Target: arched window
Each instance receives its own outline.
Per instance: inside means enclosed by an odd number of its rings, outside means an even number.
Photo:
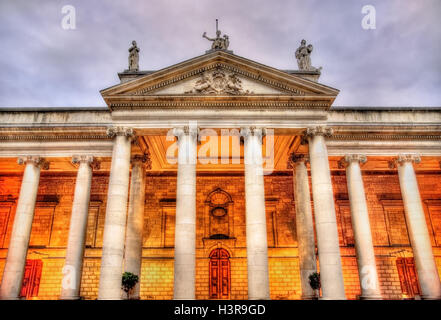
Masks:
[[[229,299],[230,293],[231,280],[230,273],[230,257],[229,252],[222,248],[217,248],[212,250],[210,254],[209,273],[209,281],[210,299]]]

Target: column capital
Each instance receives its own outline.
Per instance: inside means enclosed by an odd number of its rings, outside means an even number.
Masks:
[[[35,166],[37,167],[37,166],[45,170],[48,170],[49,168],[49,163],[46,159],[39,156],[19,156],[17,162],[20,165],[31,163]]]
[[[151,161],[150,154],[146,153],[147,154],[136,154],[131,157],[131,162],[132,166],[141,166],[145,168],[143,169],[150,170],[151,168]]]
[[[417,164],[421,162],[421,156],[418,154],[399,154],[398,156],[389,161],[389,168],[392,169],[393,169],[406,163],[408,163],[408,162]]]
[[[129,127],[109,127],[107,130],[107,135],[111,138],[113,138],[117,136],[125,136],[128,138],[134,138],[135,134],[133,128]]]
[[[266,133],[266,128],[260,127],[248,126],[250,127],[242,127],[240,130],[240,135],[244,137],[245,138],[252,135],[253,136],[257,136],[261,137],[261,138],[265,136],[267,132]]]
[[[85,163],[95,170],[99,170],[100,168],[100,162],[96,160],[96,158],[92,156],[88,155],[73,155],[72,160],[72,164],[76,166],[78,165],[78,167],[81,163]]]
[[[315,127],[311,127],[307,128],[304,132],[304,134],[301,140],[301,144],[303,144],[303,145],[308,143],[308,139],[317,136],[331,137],[333,134],[333,129],[328,127],[322,126],[317,126]]]
[[[341,168],[346,168],[350,163],[354,162],[358,162],[360,165],[365,163],[367,162],[367,158],[366,155],[362,154],[346,154],[345,156],[341,158],[338,162],[338,166],[341,170]]]
[[[172,131],[173,135],[177,137],[178,139],[182,136],[185,135],[189,135],[193,137],[199,137],[199,128],[196,126],[181,126],[179,127],[174,127]]]
[[[297,153],[291,153],[289,156],[287,164],[287,168],[290,169],[294,169],[296,163],[303,163],[306,165],[309,161],[309,155],[305,154]]]

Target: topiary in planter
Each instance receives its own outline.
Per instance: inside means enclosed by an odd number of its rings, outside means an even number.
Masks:
[[[319,296],[319,291],[321,287],[320,278],[320,273],[314,272],[315,273],[311,273],[308,278],[309,280],[310,287],[314,290],[314,293],[316,300]]]
[[[122,289],[126,292],[127,296],[127,299],[130,299],[130,293],[134,287],[135,287],[139,280],[139,279],[138,275],[136,275],[130,272],[124,272],[122,275]]]

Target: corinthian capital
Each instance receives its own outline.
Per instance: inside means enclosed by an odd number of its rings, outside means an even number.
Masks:
[[[249,126],[251,127],[245,127],[241,128],[240,132],[241,136],[242,136],[245,138],[249,136],[255,136],[264,137],[266,134],[267,133],[265,128],[257,127]]]
[[[151,159],[149,154],[139,154],[131,156],[131,160],[132,166],[141,166],[145,168],[143,169],[150,170],[151,168]]]
[[[111,127],[107,129],[107,134],[110,138],[114,138],[116,136],[125,136],[128,138],[133,138],[135,135],[133,128],[127,127]]]
[[[49,162],[45,159],[39,156],[22,156],[18,158],[17,163],[20,165],[30,163],[41,168],[45,170],[48,170],[49,168]]]
[[[393,169],[406,163],[413,163],[417,164],[421,162],[421,158],[419,154],[400,154],[395,158],[394,158],[390,161],[389,162],[389,168]]]
[[[177,127],[173,128],[173,135],[177,137],[178,139],[182,136],[184,135],[188,135],[194,137],[198,137],[199,135],[199,128],[196,126],[180,126],[182,127]]]
[[[339,168],[346,168],[350,163],[355,162],[360,163],[358,164],[363,164],[367,162],[367,158],[365,155],[361,154],[347,154],[339,160],[338,165]]]
[[[326,127],[322,126],[318,126],[316,127],[311,127],[306,129],[305,133],[306,137],[322,136],[327,137],[331,137],[333,134],[333,129],[331,128]]]
[[[100,162],[96,160],[97,159],[92,156],[88,155],[74,155],[72,158],[72,164],[77,165],[82,164],[80,163],[85,163],[90,166],[91,166],[91,168],[95,170],[99,170],[100,168]]]
[[[304,145],[308,143],[308,139],[317,136],[331,137],[333,134],[333,129],[331,128],[326,127],[322,126],[318,126],[314,127],[310,127],[306,129],[303,136],[301,140],[301,144]]]
[[[306,154],[295,153],[291,153],[288,160],[287,167],[289,169],[293,169],[295,166],[295,164],[302,163],[303,163],[306,165],[309,161],[309,156]]]

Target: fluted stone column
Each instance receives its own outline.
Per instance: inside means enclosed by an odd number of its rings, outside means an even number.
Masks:
[[[294,190],[296,217],[296,229],[298,246],[300,270],[300,274],[302,293],[302,299],[311,299],[315,296],[314,292],[309,283],[309,276],[313,273],[317,272],[317,265],[315,251],[315,247],[314,230],[311,203],[309,183],[308,174],[306,164],[309,160],[309,157],[303,154],[293,154],[290,155],[290,160],[289,164],[294,170]]]
[[[41,167],[48,169],[48,164],[43,158],[36,156],[27,156],[18,158],[18,164],[25,164],[25,168],[23,177],[10,241],[0,289],[0,298],[6,300],[12,300],[19,299],[24,273],[29,242],[30,238],[36,200],[40,176],[40,171]]]
[[[248,289],[248,299],[254,300],[270,299],[268,263],[267,232],[266,227],[265,199],[263,169],[262,164],[263,160],[262,155],[262,138],[264,134],[264,129],[258,128],[245,128],[240,131],[244,139],[245,186],[246,214],[246,233],[247,255]]]
[[[317,237],[317,241],[319,262],[322,294],[322,299],[346,299],[345,294],[342,269],[337,226],[336,220],[334,199],[325,137],[332,135],[332,128],[316,127],[314,128],[308,128],[306,132],[306,138],[308,139],[310,160],[314,209]]]
[[[374,251],[367,205],[361,172],[360,163],[366,163],[366,156],[358,154],[348,154],[339,163],[346,168],[346,175],[350,204],[352,225],[354,234],[361,293],[360,299],[373,300],[382,298],[379,284]]]
[[[108,194],[103,239],[103,244],[98,299],[103,300],[117,300],[121,299],[121,284],[123,268],[123,259],[128,193],[130,169],[131,141],[134,131],[130,128],[115,127],[117,128],[109,128],[108,133],[114,140]]]
[[[92,164],[98,164],[94,160],[92,156],[73,156],[72,163],[79,165],[76,182],[69,231],[68,241],[65,264],[63,268],[62,288],[61,290],[60,299],[65,300],[74,300],[80,298],[80,289],[83,261],[89,206],[92,175]]]
[[[151,164],[148,155],[134,155],[131,161],[132,165],[132,169],[130,187],[129,205],[127,223],[124,260],[124,271],[133,273],[141,279],[142,248],[144,216],[145,196],[145,170],[151,168]],[[140,299],[140,280],[133,289],[131,293],[131,299]]]
[[[441,288],[440,279],[434,259],[431,243],[423,209],[417,180],[412,162],[418,163],[422,160],[419,155],[406,154],[398,156],[395,162],[398,168],[398,172],[401,191],[405,210],[405,214],[417,272],[422,294],[421,299],[441,299]]]
[[[196,243],[195,239],[196,235],[196,172],[197,150],[197,140],[198,130],[194,127],[174,128],[174,133],[178,140],[178,166],[177,181],[176,204],[175,242],[174,255],[174,299],[178,300],[185,299],[195,299],[195,275]]]

